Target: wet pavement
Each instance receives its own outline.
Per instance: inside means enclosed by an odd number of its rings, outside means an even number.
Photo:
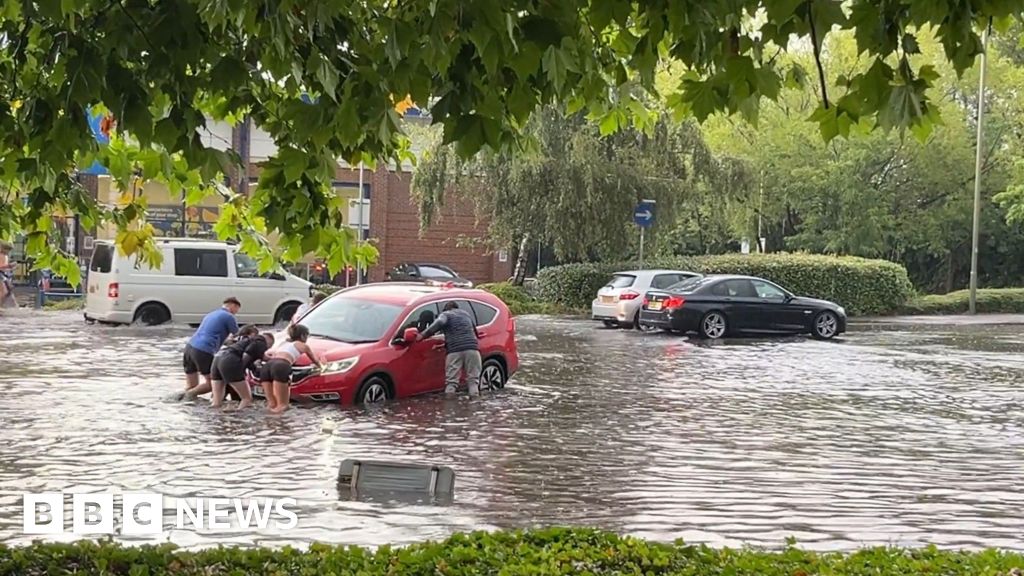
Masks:
[[[862,326],[841,341],[825,343],[799,338],[706,344],[664,335],[602,330],[585,321],[533,318],[519,319],[523,368],[506,390],[477,400],[430,397],[398,401],[375,410],[330,406],[296,409],[277,419],[258,411],[222,415],[201,404],[173,400],[181,385],[180,350],[191,331],[186,328],[112,328],[83,325],[79,313],[26,311],[0,316],[3,367],[0,378],[0,541],[22,542],[22,492],[147,491],[173,496],[295,497],[299,524],[291,531],[170,532],[169,539],[186,547],[228,543],[281,545],[319,541],[372,545],[442,538],[455,531],[548,525],[590,525],[660,540],[779,546],[791,535],[809,549],[847,549],[866,544],[886,544],[1024,548],[1024,396],[1021,330],[1014,326]],[[448,465],[456,471],[455,500],[451,505],[389,501],[354,501],[335,486],[337,466],[345,458],[390,459]],[[325,416],[338,421],[333,434],[320,430]]]

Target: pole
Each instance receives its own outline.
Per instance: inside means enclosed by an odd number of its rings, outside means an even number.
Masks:
[[[978,103],[975,177],[972,234],[972,246],[970,280],[969,307],[969,314],[976,314],[978,275],[978,262],[980,227],[981,199],[981,173],[983,158],[983,125],[984,103],[986,80],[986,68],[988,39],[991,27],[991,19],[982,35],[983,50],[981,54]]]
[[[364,164],[360,160],[359,169],[358,209],[358,215],[357,219],[358,225],[358,240],[361,242],[363,238],[363,212],[364,180]],[[357,264],[356,271],[356,284],[361,286],[362,280],[362,267]]]
[[[640,268],[643,269],[644,253],[644,246],[645,230],[642,225],[640,228],[640,239],[639,254]]]
[[[763,236],[762,232],[763,210],[763,170],[761,170],[759,180],[759,198],[758,219],[757,240],[759,249],[759,253],[763,253],[766,251],[762,241]]]

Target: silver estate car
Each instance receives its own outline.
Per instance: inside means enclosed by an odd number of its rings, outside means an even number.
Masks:
[[[651,289],[664,290],[674,285],[701,275],[693,272],[673,270],[639,270],[615,273],[607,285],[600,289],[592,304],[592,319],[603,322],[607,327],[639,328],[639,316],[644,295]]]

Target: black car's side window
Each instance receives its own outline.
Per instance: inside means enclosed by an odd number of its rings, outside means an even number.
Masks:
[[[776,301],[781,301],[785,299],[785,293],[778,288],[772,285],[762,281],[754,281],[753,284],[756,290],[758,298]]]
[[[730,296],[730,291],[727,282],[720,282],[711,287],[711,293],[716,296],[726,297]]]
[[[752,284],[749,280],[738,280],[730,280],[725,282],[728,292],[728,296],[740,298],[757,298],[757,292]]]

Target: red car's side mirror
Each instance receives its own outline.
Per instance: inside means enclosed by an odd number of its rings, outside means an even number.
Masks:
[[[411,344],[416,341],[416,340],[419,335],[419,331],[415,328],[410,327],[406,329],[403,333],[403,341],[407,344]]]

